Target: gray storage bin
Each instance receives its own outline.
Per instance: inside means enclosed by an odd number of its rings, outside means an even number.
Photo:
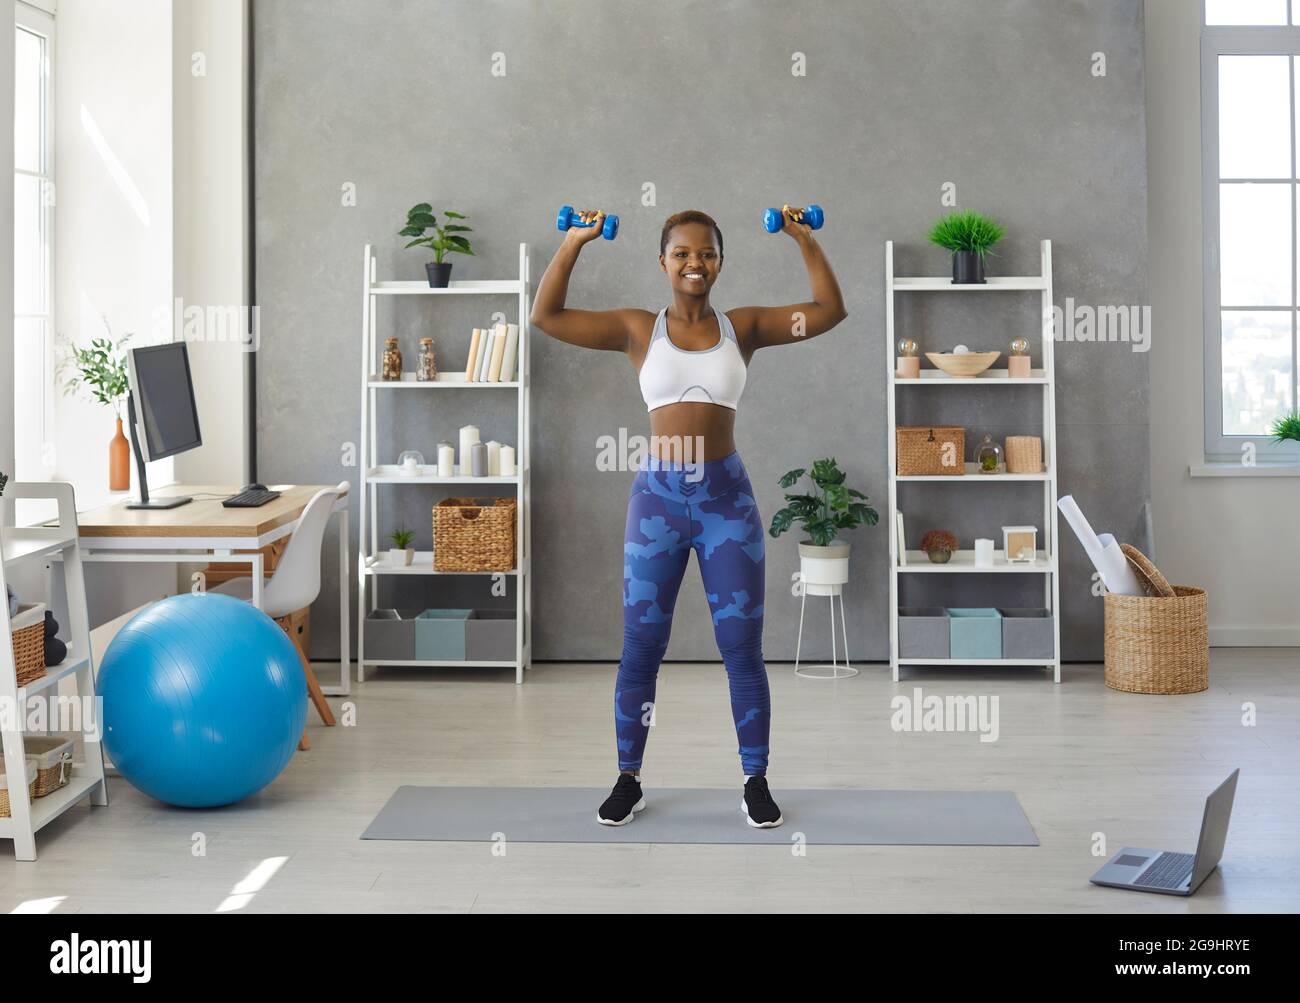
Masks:
[[[465,624],[465,658],[470,661],[505,661],[514,662],[516,658],[516,617],[514,610],[474,610]]]
[[[994,660],[1002,657],[1002,631],[1001,618],[998,610],[991,608],[948,608],[950,631],[950,657],[955,659],[984,660]]]
[[[415,658],[415,619],[421,611],[414,609],[378,609],[369,613],[366,620],[364,647],[366,661],[376,662],[389,661],[409,661]]]
[[[898,612],[899,658],[947,659],[950,654],[950,629],[947,612],[943,607],[916,607],[912,608],[900,608]]]
[[[466,622],[472,610],[466,609],[427,609],[420,613],[415,621],[415,643],[416,659],[426,661],[463,661],[466,657]]]
[[[1023,609],[1001,609],[1003,637],[1003,657],[1019,659],[1036,658],[1051,659],[1055,657],[1054,644],[1054,624],[1049,610],[1041,608]]]

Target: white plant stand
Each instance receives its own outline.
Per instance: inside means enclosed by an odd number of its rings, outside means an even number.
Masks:
[[[897,683],[901,665],[960,666],[1038,666],[1052,669],[1055,683],[1060,683],[1060,643],[1057,487],[1052,252],[1050,240],[1041,241],[1041,274],[1035,276],[990,278],[987,285],[955,285],[946,277],[900,277],[895,275],[893,241],[886,242],[886,340],[889,489],[890,625],[892,679]],[[1002,659],[984,660],[899,658],[899,576],[910,574],[1033,574],[1043,576],[1044,604],[1052,616],[1054,656],[1050,659]],[[896,413],[898,396],[913,386],[981,388],[995,394],[1003,387],[1024,385],[1041,387],[1044,473],[979,475],[975,464],[967,463],[965,476],[897,476]],[[921,293],[985,294],[1035,292],[1041,296],[1041,369],[1032,370],[1029,377],[1011,379],[1006,369],[990,370],[973,379],[954,379],[939,371],[923,370],[918,379],[900,378],[896,375],[895,295]],[[922,551],[907,552],[907,565],[900,566],[899,553],[904,544],[897,535],[898,487],[899,482],[941,483],[973,490],[978,485],[1013,482],[1036,485],[1042,500],[1042,547],[1033,563],[1008,563],[1001,552],[995,552],[993,568],[976,567],[973,551],[958,550],[947,565],[933,565]],[[904,518],[914,521],[918,513],[909,510]]]
[[[68,614],[68,655],[60,665],[47,668],[45,675],[19,688],[12,648],[7,598],[0,605],[0,724],[11,809],[10,818],[0,818],[0,837],[13,840],[16,860],[35,861],[35,833],[86,797],[92,805],[104,806],[108,804],[96,701],[84,577],[72,485],[64,483],[10,483],[0,499],[0,598],[7,595],[5,587],[10,570],[30,562],[50,562],[62,557]],[[27,705],[32,700],[59,697],[58,684],[66,678],[74,678],[80,713],[83,762],[73,763],[71,781],[64,787],[32,802],[27,795],[23,723],[28,720]],[[54,527],[13,528],[13,503],[19,499],[56,500],[59,523]],[[55,726],[59,721],[52,714],[47,719]]]
[[[799,631],[796,649],[795,674],[809,679],[838,679],[859,675],[859,670],[852,667],[849,663],[842,585],[821,585],[802,583],[802,592]],[[832,660],[831,664],[801,665],[800,660],[802,636],[805,616],[806,598],[810,595],[827,596],[830,601],[831,648]],[[844,664],[840,665],[837,660],[835,617],[835,604],[837,596],[839,600],[840,616],[840,633],[843,640]]]
[[[364,250],[361,386],[361,468],[358,612],[358,680],[364,682],[367,665],[410,667],[448,667],[515,668],[517,684],[522,684],[531,656],[531,506],[529,313],[531,295],[527,244],[519,244],[519,278],[499,281],[453,281],[448,288],[431,288],[426,281],[377,281],[377,263],[369,243]],[[386,576],[471,575],[490,577],[504,575],[515,579],[516,617],[515,658],[511,661],[368,660],[365,651],[366,614],[379,608],[379,586]],[[517,298],[519,335],[515,379],[509,382],[466,382],[462,373],[440,373],[437,381],[382,381],[382,348],[376,334],[378,305],[389,296],[513,296]],[[379,544],[378,523],[380,486],[414,485],[514,485],[517,499],[516,566],[508,572],[442,572],[434,570],[432,551],[417,551],[410,565],[393,565],[388,559],[388,548]],[[438,477],[427,468],[418,475],[403,474],[395,464],[397,457],[379,438],[377,414],[387,393],[431,393],[441,401],[443,391],[455,391],[449,402],[458,400],[461,393],[514,391],[517,411],[516,476],[473,477],[462,474],[458,466],[451,477]]]

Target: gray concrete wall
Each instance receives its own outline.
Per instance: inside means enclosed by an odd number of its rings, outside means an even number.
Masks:
[[[374,241],[384,277],[420,278],[425,257],[395,237],[409,207],[422,199],[470,214],[478,257],[456,259],[457,278],[512,276],[519,242],[528,242],[537,279],[558,242],[553,213],[561,202],[603,207],[623,216],[620,239],[587,248],[570,287],[571,306],[660,308],[669,294],[656,260],[661,221],[689,206],[713,213],[726,236],[726,264],[713,299],[719,308],[805,299],[808,287],[794,243],[762,232],[760,210],[783,201],[820,201],[829,219],[819,237],[844,287],[850,319],[812,343],[760,352],[753,362],[736,434],[766,519],[780,506],[779,475],[823,455],[835,455],[883,512],[886,498],[883,242],[896,240],[902,272],[943,273],[947,256],[924,243],[945,183],[955,183],[959,205],[997,215],[1010,231],[991,267],[1003,275],[1037,271],[1040,238],[1055,241],[1057,299],[1098,306],[1148,303],[1142,4],[1136,0],[823,0],[648,4],[619,0],[543,4],[495,0],[255,0],[257,257],[264,348],[259,369],[259,444],[263,479],[327,483],[340,479],[341,444],[358,439],[361,245]],[[617,659],[621,632],[621,544],[630,474],[597,471],[597,438],[649,427],[628,360],[567,347],[534,332],[535,656],[542,659]],[[1147,356],[1119,343],[1058,345],[1060,492],[1075,494],[1096,525],[1133,539],[1149,484]],[[999,347],[1038,330],[1037,297],[929,295],[899,303],[899,326],[929,347]],[[903,494],[911,533],[942,524],[968,539],[1035,516],[1033,487],[953,485]],[[513,442],[513,407],[503,397],[405,395],[391,414],[392,447],[424,451],[465,421]],[[886,537],[883,526],[854,533],[853,583],[849,595],[851,652],[856,659],[887,657]],[[381,324],[412,353],[420,333],[434,336],[446,369],[463,362],[467,330],[509,304],[414,300],[382,307]],[[1028,390],[908,401],[918,423],[951,416],[978,434],[1031,431],[1040,411]],[[1081,550],[1071,538],[1063,543],[1064,654],[1071,659],[1099,657],[1101,612]],[[769,543],[766,650],[773,660],[792,659],[799,607],[788,586],[798,555],[793,534]],[[670,659],[715,659],[704,597],[693,568],[679,601]],[[405,520],[427,548],[433,489],[390,489],[384,529]],[[331,602],[317,605],[317,655],[336,645]],[[1002,581],[998,603],[1033,599]],[[954,604],[989,596],[983,588],[950,592]],[[791,74],[793,52],[806,53],[807,76]],[[357,205],[341,205],[342,185],[356,184]],[[492,75],[494,53],[505,54],[505,76]],[[655,185],[656,205],[640,204],[645,184]],[[1105,76],[1094,75],[1094,53],[1105,53]],[[819,627],[810,654],[828,653]]]

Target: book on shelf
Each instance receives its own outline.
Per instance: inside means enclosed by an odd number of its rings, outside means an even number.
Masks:
[[[515,324],[507,324],[504,352],[500,379],[504,382],[514,381],[517,358],[519,326]]]
[[[907,567],[907,558],[906,543],[904,529],[904,516],[902,510],[896,511],[896,531],[899,567]]]
[[[488,381],[493,382],[500,382],[502,378],[501,374],[506,340],[505,324],[498,324],[494,332],[488,374]]]
[[[480,356],[477,373],[476,382],[486,382],[491,358],[494,333],[491,329],[484,329],[480,344]]]
[[[465,382],[474,382],[476,376],[482,333],[481,329],[474,328],[472,335],[465,375]]]

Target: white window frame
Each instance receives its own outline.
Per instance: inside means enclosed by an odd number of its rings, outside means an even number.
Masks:
[[[43,141],[43,170],[33,173],[10,164],[14,174],[40,178],[43,184],[56,185],[55,126],[55,91],[56,25],[54,0],[14,0],[14,32],[20,28],[42,36],[46,42],[45,57]],[[40,319],[45,321],[44,379],[42,389],[43,402],[39,432],[42,448],[50,441],[54,429],[56,388],[54,370],[54,345],[57,335],[55,311],[55,224],[56,198],[43,206],[45,299],[44,312],[32,314],[14,314],[14,319]],[[18,436],[24,432],[15,415],[14,436]],[[52,476],[53,470],[42,468],[45,478]],[[14,338],[19,336],[15,322]],[[7,44],[14,45],[12,34]],[[27,470],[25,476],[31,478],[32,472]],[[16,343],[8,349],[16,351]],[[5,239],[14,240],[12,233]],[[6,398],[12,388],[6,388]]]
[[[1204,251],[1203,255],[1205,420],[1205,450],[1207,462],[1241,462],[1245,445],[1252,442],[1257,458],[1278,462],[1300,462],[1300,446],[1294,443],[1277,444],[1270,435],[1226,435],[1223,430],[1221,278],[1219,268],[1220,208],[1219,118],[1219,57],[1235,55],[1271,55],[1300,56],[1300,26],[1206,26],[1205,5],[1202,0],[1201,77]],[[1292,408],[1300,407],[1300,371],[1300,345],[1297,340],[1300,303],[1297,277],[1300,249],[1297,245],[1297,178],[1296,125],[1292,125],[1292,306],[1271,308],[1279,312],[1289,310],[1292,317]],[[1300,15],[1300,0],[1288,0],[1288,22]],[[1296,94],[1296,61],[1291,59],[1292,95]],[[1280,179],[1266,179],[1271,183],[1285,183]],[[1250,310],[1264,312],[1263,308],[1251,306]],[[1247,304],[1227,304],[1229,309]],[[1235,178],[1230,181],[1264,180]]]

